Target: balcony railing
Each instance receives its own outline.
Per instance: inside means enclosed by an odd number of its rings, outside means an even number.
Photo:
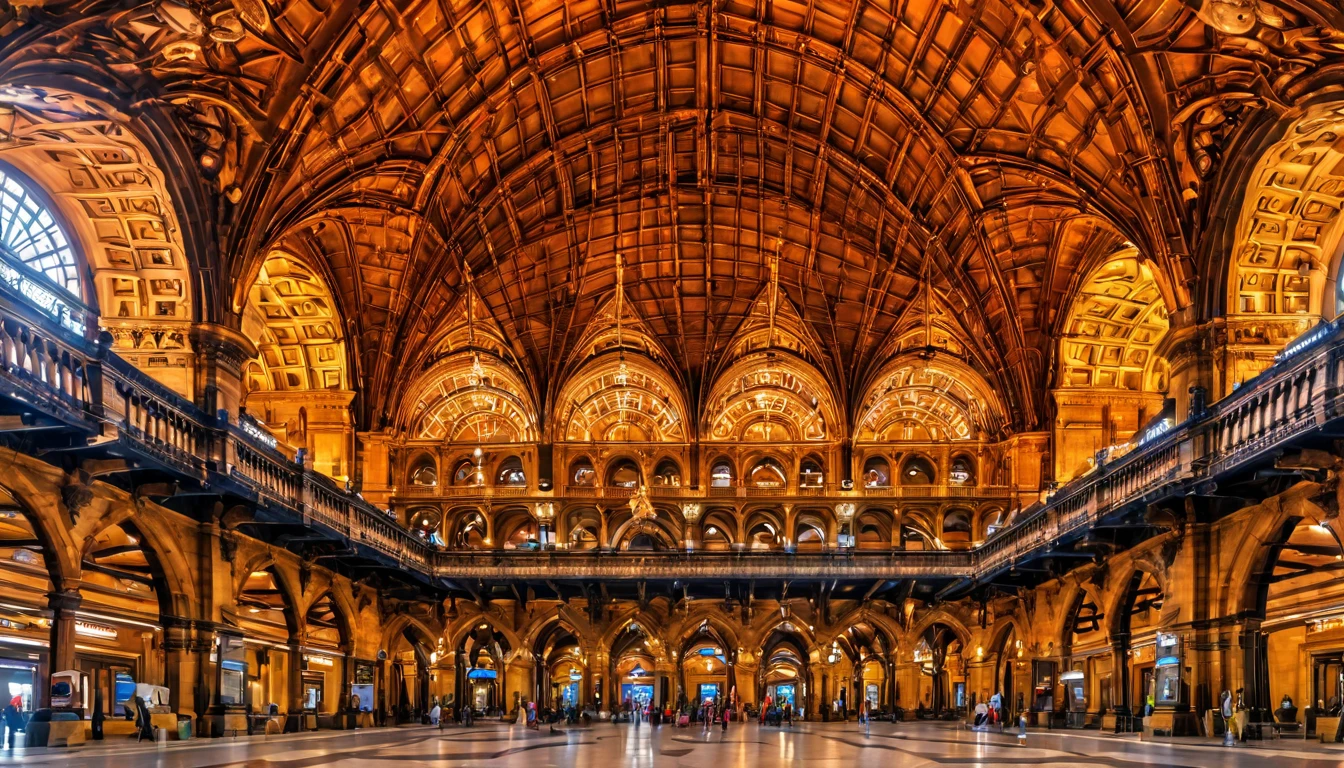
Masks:
[[[1109,516],[1193,489],[1193,484],[1240,469],[1291,441],[1344,416],[1337,383],[1344,380],[1344,336],[1339,322],[1322,325],[1290,346],[1270,369],[1184,423],[1157,430],[1019,515],[1017,520],[972,551],[787,553],[778,551],[730,553],[490,552],[445,552],[437,550],[367,501],[303,466],[259,428],[247,429],[247,423],[227,423],[163,386],[79,331],[88,311],[61,296],[50,308],[35,307],[23,291],[24,272],[0,273],[0,392],[25,404],[23,419],[36,418],[109,437],[164,472],[249,497],[260,507],[330,533],[422,575],[552,576],[558,567],[615,579],[635,568],[646,577],[739,574],[899,577],[918,573],[983,578],[1096,525]],[[1002,486],[903,485],[859,490],[862,498],[1011,499],[1014,489]],[[835,494],[833,485],[820,488],[686,488],[654,486],[649,493],[662,498],[771,498]],[[534,494],[528,487],[450,487],[429,488],[428,495],[521,498]],[[563,493],[576,498],[629,499],[634,489],[566,486]]]

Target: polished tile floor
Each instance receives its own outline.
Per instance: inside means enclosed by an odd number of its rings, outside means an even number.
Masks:
[[[1148,743],[1089,732],[1030,733],[1023,745],[1012,734],[978,733],[943,724],[875,723],[869,736],[853,724],[799,724],[789,731],[750,725],[705,734],[703,730],[602,725],[551,734],[544,726],[539,732],[498,724],[440,730],[425,727],[197,741],[149,746],[118,740],[71,750],[24,749],[0,751],[0,766],[142,768],[152,766],[166,768],[419,768],[423,766],[564,766],[604,768],[653,765],[710,768],[796,764],[850,768],[877,765],[917,768],[921,766],[1105,766],[1112,768],[1146,765],[1180,768],[1298,765],[1304,768],[1344,768],[1344,746],[1286,741],[1227,749],[1209,742]]]

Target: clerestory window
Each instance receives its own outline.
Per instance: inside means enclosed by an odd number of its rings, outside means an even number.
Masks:
[[[76,257],[68,237],[43,199],[27,182],[10,169],[0,165],[0,245],[22,264],[39,273],[77,299],[81,298],[80,281]]]

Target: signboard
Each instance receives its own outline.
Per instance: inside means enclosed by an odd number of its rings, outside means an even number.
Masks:
[[[372,664],[365,662],[356,662],[354,670],[354,685],[372,685],[374,682],[374,668]]]

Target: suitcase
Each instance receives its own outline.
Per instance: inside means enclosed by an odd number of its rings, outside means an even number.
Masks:
[[[690,722],[690,718],[689,714],[679,714],[677,721],[677,727],[689,727]]]

